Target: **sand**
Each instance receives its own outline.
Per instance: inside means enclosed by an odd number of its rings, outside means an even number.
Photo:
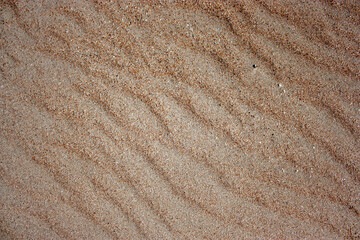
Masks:
[[[300,1],[296,0],[222,1],[46,1],[1,1],[0,9],[0,239],[360,239],[360,1]]]

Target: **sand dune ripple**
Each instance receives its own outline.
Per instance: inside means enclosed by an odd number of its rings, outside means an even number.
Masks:
[[[0,145],[0,239],[358,239],[360,235],[360,90],[359,80],[360,72],[360,5],[358,1],[267,1],[63,1],[3,1],[1,5],[0,62]]]

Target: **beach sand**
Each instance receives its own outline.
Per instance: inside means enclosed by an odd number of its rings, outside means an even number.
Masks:
[[[220,1],[0,1],[0,239],[360,239],[360,1],[300,1],[296,0]]]

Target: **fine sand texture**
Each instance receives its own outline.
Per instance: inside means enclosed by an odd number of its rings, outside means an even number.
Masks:
[[[0,239],[267,239],[360,239],[360,1],[293,0],[203,1],[101,1],[69,0],[19,1],[1,0],[0,8]]]

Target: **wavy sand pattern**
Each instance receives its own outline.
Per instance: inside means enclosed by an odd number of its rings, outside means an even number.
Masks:
[[[360,1],[300,1],[296,0],[222,1],[62,1],[1,1],[0,118],[0,239],[355,239],[360,238],[360,51]]]

